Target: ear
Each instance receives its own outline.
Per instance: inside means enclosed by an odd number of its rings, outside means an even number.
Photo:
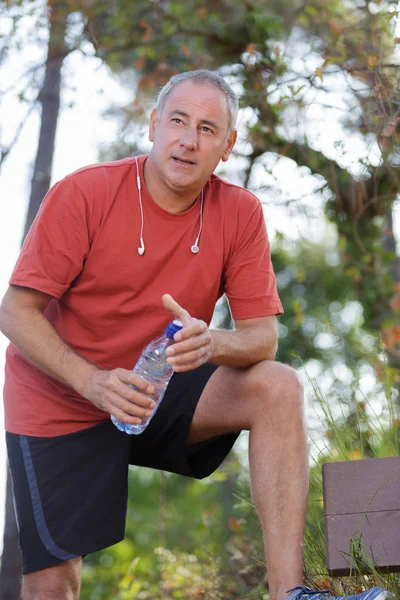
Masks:
[[[152,143],[154,140],[155,129],[158,121],[158,113],[156,108],[154,108],[151,113],[150,117],[149,132],[149,139]]]
[[[235,130],[230,133],[226,142],[224,152],[222,157],[222,161],[225,162],[227,161],[232,151],[237,139],[237,130]]]

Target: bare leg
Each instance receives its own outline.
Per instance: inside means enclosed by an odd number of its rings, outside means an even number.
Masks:
[[[241,429],[250,431],[249,454],[252,494],[259,515],[263,530],[271,600],[285,600],[288,590],[302,583],[302,549],[306,514],[308,487],[308,466],[306,437],[304,423],[302,387],[294,370],[277,362],[263,361],[249,368],[243,369],[220,367],[211,378],[203,392],[194,416],[188,444],[206,439],[212,436]]]
[[[22,596],[23,600],[79,600],[81,570],[82,558],[65,561],[53,567],[28,574],[23,576],[23,589]]]

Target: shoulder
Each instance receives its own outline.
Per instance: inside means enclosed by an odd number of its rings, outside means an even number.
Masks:
[[[218,216],[227,227],[231,227],[235,224],[240,228],[253,219],[258,220],[264,220],[262,204],[258,198],[251,192],[241,186],[230,183],[215,175],[212,175],[208,182],[210,193],[210,206],[214,216]]]
[[[128,185],[131,180],[132,168],[135,168],[135,158],[130,157],[122,160],[95,164],[83,167],[67,175],[52,186],[41,204],[39,214],[42,219],[46,215],[52,217],[53,213],[68,215],[80,216],[95,223],[101,223],[102,219],[112,205],[114,199],[123,186],[125,180]]]
[[[72,183],[77,185],[82,191],[96,184],[103,185],[105,181],[118,183],[122,181],[131,170],[134,165],[135,160],[132,156],[121,160],[93,164],[81,168],[67,175],[59,183]]]
[[[231,210],[235,204],[243,210],[253,210],[261,206],[260,200],[250,191],[238,185],[229,182],[214,174],[210,178],[208,183],[211,196],[214,200],[214,198]]]

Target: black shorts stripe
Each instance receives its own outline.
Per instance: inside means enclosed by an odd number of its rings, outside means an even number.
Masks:
[[[46,549],[55,557],[63,561],[79,557],[80,556],[65,551],[55,544],[48,530],[44,514],[34,467],[29,447],[29,440],[27,436],[20,435],[20,441],[25,469],[29,486],[30,495],[31,499],[36,526],[41,540]]]

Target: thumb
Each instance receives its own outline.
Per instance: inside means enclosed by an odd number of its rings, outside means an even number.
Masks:
[[[191,319],[190,315],[187,310],[186,310],[178,304],[170,294],[164,294],[162,297],[162,302],[165,309],[172,313],[175,318],[180,320],[184,326],[189,324],[190,319]]]

